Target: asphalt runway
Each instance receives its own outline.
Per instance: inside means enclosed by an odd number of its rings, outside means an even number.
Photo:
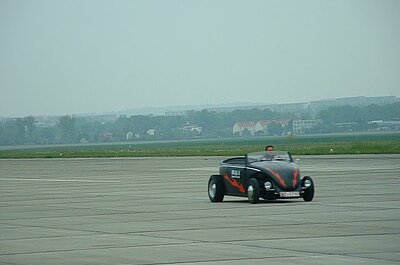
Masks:
[[[92,264],[118,265],[123,264],[194,264],[198,265],[257,264],[400,264],[400,155],[361,155],[357,156],[301,156],[300,167],[303,175],[312,175],[316,186],[315,200],[307,203],[300,199],[249,204],[246,199],[226,196],[223,203],[210,203],[207,194],[207,182],[210,175],[218,172],[218,164],[224,157],[145,158],[97,159],[56,159],[0,160],[0,265],[55,264],[87,265]]]

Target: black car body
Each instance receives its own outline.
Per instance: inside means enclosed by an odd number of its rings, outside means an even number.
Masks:
[[[218,202],[222,201],[225,195],[234,196],[248,197],[250,203],[257,203],[261,198],[268,200],[295,198],[302,198],[306,201],[311,201],[314,196],[314,184],[312,179],[308,176],[301,178],[298,163],[294,160],[289,152],[264,152],[247,153],[246,156],[229,158],[221,162],[219,169],[219,175],[213,175],[209,178],[208,187],[208,193],[209,197],[212,202]]]

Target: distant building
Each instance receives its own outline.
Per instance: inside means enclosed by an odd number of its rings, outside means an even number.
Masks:
[[[153,136],[156,134],[156,130],[154,129],[149,129],[148,131],[147,129],[147,134]]]
[[[133,139],[134,134],[132,133],[134,132],[129,131],[126,135],[126,140],[130,140]]]
[[[281,104],[277,104],[265,105],[264,108],[267,108],[272,111],[279,112],[287,112],[301,114],[307,114],[309,111],[309,107],[310,103],[306,102],[302,102],[298,103],[293,103]]]
[[[391,96],[371,97],[360,96],[358,97],[351,97],[343,98],[329,99],[317,101],[311,101],[309,104],[309,108],[310,114],[314,117],[322,110],[328,109],[328,108],[348,105],[349,106],[359,106],[361,107],[371,105],[371,104],[380,105],[393,104],[399,100],[395,96]]]
[[[318,119],[314,120],[293,120],[292,123],[292,132],[295,134],[303,134],[312,129],[318,126],[318,125],[322,125],[322,120]]]
[[[188,126],[185,126],[181,129],[184,131],[188,131],[200,133],[202,132],[202,127],[198,126],[190,125],[186,125]]]
[[[262,120],[257,122],[255,128],[255,132],[267,132],[268,128],[271,124],[274,124],[282,126],[282,127],[287,126],[288,126],[289,122],[289,120],[279,119],[281,120]]]
[[[235,123],[232,130],[233,130],[233,134],[236,135],[242,136],[246,134],[254,135],[257,133],[267,133],[268,131],[268,126],[272,125],[273,124],[279,125],[283,127],[288,125],[290,120],[286,120],[282,119],[280,120],[269,120],[251,121],[239,122]]]
[[[295,103],[278,104],[256,105],[251,105],[231,107],[211,108],[207,110],[219,112],[227,112],[240,109],[247,110],[256,108],[261,110],[266,109],[277,112],[281,112],[294,113],[298,115],[308,116],[311,118],[315,118],[320,111],[328,109],[330,107],[349,105],[350,106],[367,106],[373,104],[377,105],[381,105],[392,104],[400,101],[400,97],[392,96],[370,97],[360,96],[358,97],[353,97],[330,99],[315,101]]]
[[[245,134],[255,135],[257,122],[253,121],[246,121],[244,122],[238,122],[234,124],[233,129],[233,134],[236,135],[242,136]]]
[[[165,116],[186,116],[192,112],[194,111],[190,110],[183,110],[179,111],[179,110],[177,111],[165,111]]]
[[[400,130],[400,121],[392,121],[374,120],[376,121],[372,121],[368,122],[368,124],[377,126],[376,127],[375,130],[380,131],[385,131]]]

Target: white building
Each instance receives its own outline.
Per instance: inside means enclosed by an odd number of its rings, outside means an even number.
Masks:
[[[318,119],[319,120],[294,120],[292,121],[292,125],[293,133],[296,134],[304,134],[306,131],[311,129],[317,126],[322,124],[322,120]]]
[[[255,131],[258,132],[267,132],[268,126],[272,124],[276,124],[282,126],[282,127],[287,126],[288,126],[289,122],[289,120],[260,120],[262,121],[258,121],[255,127]]]
[[[154,129],[149,129],[148,131],[147,129],[147,134],[153,136],[156,134],[156,130]]]
[[[131,140],[132,139],[134,135],[133,132],[129,131],[126,135],[126,140]]]
[[[198,126],[190,125],[186,125],[188,126],[185,126],[181,129],[184,131],[188,131],[200,133],[202,132],[202,127]]]
[[[281,127],[286,126],[289,124],[289,120],[262,120],[258,121],[254,121],[238,122],[234,124],[233,129],[233,134],[243,136],[244,132],[247,131],[250,135],[254,135],[259,132],[266,133],[269,125],[273,124],[277,124],[283,126]]]
[[[236,134],[242,136],[246,130],[251,135],[254,135],[256,131],[256,128],[257,122],[251,121],[247,121],[245,122],[238,122],[234,124],[233,129],[233,134]]]

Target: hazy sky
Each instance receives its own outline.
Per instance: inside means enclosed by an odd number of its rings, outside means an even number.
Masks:
[[[242,0],[158,0],[125,0],[0,0],[0,116],[57,115],[113,111],[150,106],[164,106],[214,104],[238,102],[271,103],[285,103],[354,96],[400,96],[400,0],[275,0]]]

